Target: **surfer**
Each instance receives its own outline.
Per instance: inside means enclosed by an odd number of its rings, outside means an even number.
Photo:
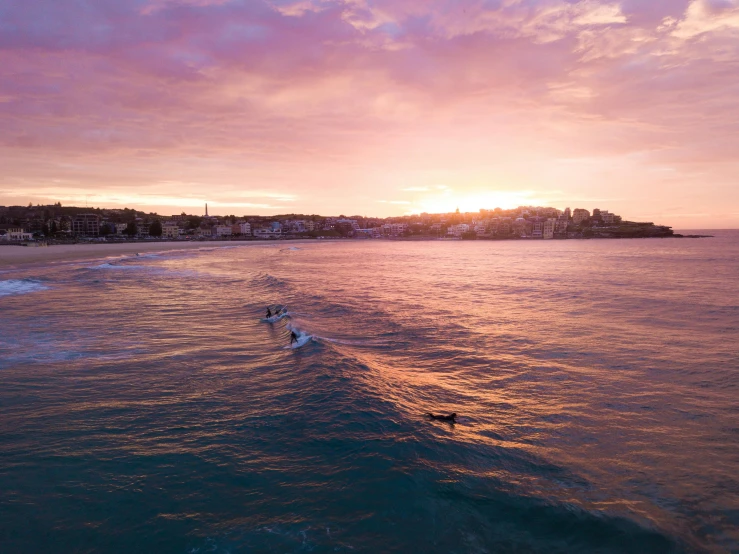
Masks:
[[[272,317],[272,313],[269,307],[268,306],[266,313],[266,318],[268,318]]]
[[[293,331],[291,331],[290,343],[292,346],[293,342],[297,343],[299,339],[298,338],[297,334]]]
[[[443,415],[435,415],[431,413],[426,414],[433,420],[446,421],[453,423],[457,423],[456,422],[457,413],[453,413],[447,416]]]

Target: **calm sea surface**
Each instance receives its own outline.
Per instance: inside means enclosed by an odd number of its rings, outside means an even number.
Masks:
[[[739,552],[739,232],[725,231],[708,240],[670,239],[519,242],[345,242],[248,246],[84,262],[0,273],[0,552],[8,552],[373,552],[472,553]],[[272,324],[259,321],[268,304],[286,304],[292,317]],[[460,414],[457,425],[425,419],[428,411]],[[289,347],[290,329],[313,338],[297,350]]]

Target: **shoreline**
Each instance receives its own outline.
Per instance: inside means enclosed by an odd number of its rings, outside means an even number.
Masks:
[[[44,247],[28,247],[17,245],[0,245],[0,271],[29,269],[39,265],[73,263],[77,261],[114,258],[139,253],[147,253],[206,249],[228,247],[244,247],[275,244],[318,243],[325,242],[312,239],[283,240],[235,241],[162,242],[99,243],[63,244]]]

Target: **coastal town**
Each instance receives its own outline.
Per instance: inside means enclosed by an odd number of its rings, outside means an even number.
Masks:
[[[166,216],[129,209],[113,209],[65,207],[57,203],[52,205],[0,206],[0,244],[50,244],[92,241],[140,241],[245,240],[315,238],[422,240],[531,240],[668,237],[677,236],[670,227],[647,222],[632,222],[604,209],[564,208],[524,206],[508,210],[499,208],[477,212],[436,214],[425,213],[385,218],[340,215],[335,217],[291,214],[276,216],[209,216],[207,203],[203,215],[182,214]]]

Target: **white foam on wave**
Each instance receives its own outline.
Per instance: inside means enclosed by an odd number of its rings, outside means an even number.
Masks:
[[[362,340],[356,339],[351,340],[347,339],[340,339],[321,336],[316,335],[315,338],[325,341],[337,344],[349,346],[386,346],[390,344],[390,341],[381,339],[366,339]]]
[[[141,270],[149,274],[154,275],[164,274],[175,277],[194,277],[198,275],[198,272],[194,270],[184,269],[171,269],[163,267],[145,265],[129,264],[122,264],[106,262],[101,264],[89,267],[88,269],[97,270],[129,271],[136,270]]]
[[[49,288],[39,281],[28,279],[20,279],[14,280],[8,280],[0,281],[0,297],[25,294],[45,290]]]
[[[311,341],[313,339],[313,335],[304,334],[298,335],[298,339],[292,343],[289,347],[286,347],[286,349],[295,349],[300,348]]]
[[[306,344],[312,341],[313,336],[299,329],[290,323],[286,325],[286,328],[295,333],[298,337],[297,341],[292,342],[289,346],[283,348],[285,349],[295,349],[300,348]]]
[[[268,318],[261,318],[260,321],[269,323],[273,323],[285,318],[289,318],[290,316],[289,312],[285,312]]]
[[[146,259],[162,258],[163,256],[162,254],[158,253],[148,253],[144,254],[136,254],[132,256],[127,256],[121,259],[128,260],[132,260],[139,259],[137,260]]]
[[[145,266],[135,265],[121,265],[110,263],[103,263],[98,265],[90,267],[90,269],[109,269],[118,270],[139,269]]]
[[[110,362],[130,360],[134,355],[146,353],[146,351],[142,349],[130,352],[102,354],[82,349],[65,349],[62,347],[40,350],[40,348],[26,347],[22,348],[8,349],[10,353],[3,361],[13,363],[59,363],[82,360],[93,360],[103,362]]]

